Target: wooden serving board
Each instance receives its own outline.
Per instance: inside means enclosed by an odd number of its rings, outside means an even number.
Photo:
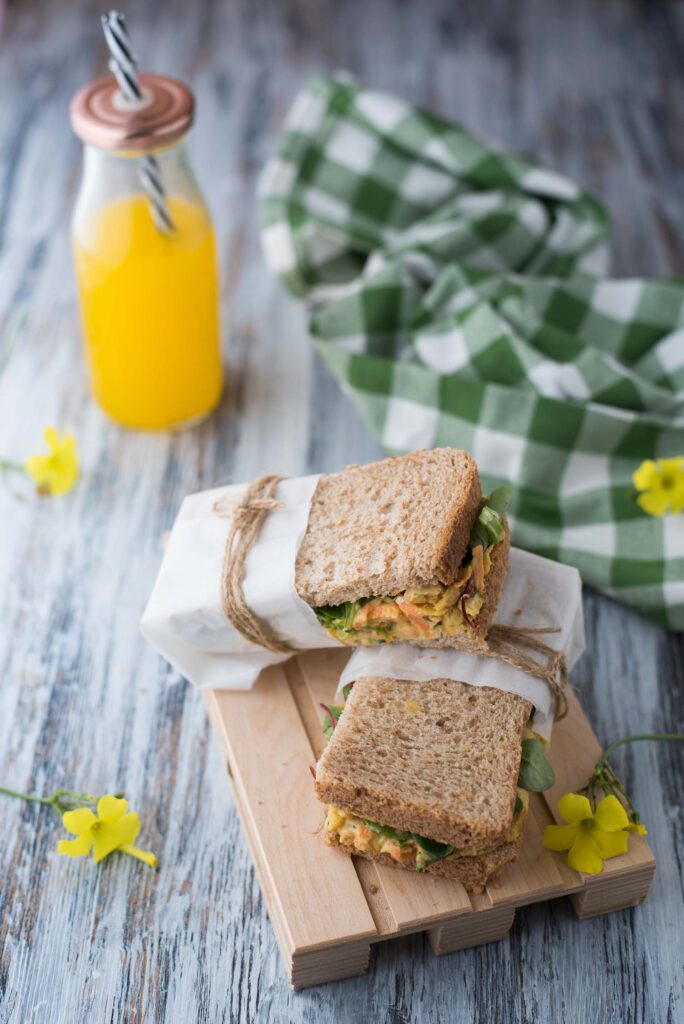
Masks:
[[[205,700],[216,736],[226,757],[236,802],[290,982],[297,989],[360,974],[368,968],[371,943],[424,930],[436,955],[504,938],[511,926],[517,906],[570,895],[578,917],[584,918],[636,905],[646,897],[655,869],[655,859],[644,837],[631,835],[629,854],[607,861],[601,875],[585,876],[568,869],[563,855],[544,850],[540,839],[545,825],[555,820],[558,796],[584,785],[600,753],[600,746],[576,698],[570,694],[570,712],[555,728],[549,758],[556,772],[556,786],[544,794],[531,794],[525,837],[518,861],[505,867],[482,895],[469,895],[458,881],[381,866],[328,847],[323,840],[325,808],[315,797],[310,770],[324,747],[320,702],[332,702],[341,669],[349,654],[343,650],[310,651],[264,672],[251,692],[205,691]]]

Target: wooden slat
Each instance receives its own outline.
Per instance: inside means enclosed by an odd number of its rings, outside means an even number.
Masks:
[[[522,846],[517,860],[512,864],[508,865],[487,886],[487,892],[491,899],[493,905],[512,903],[518,906],[559,895],[565,887],[563,878],[554,860],[543,847],[541,839],[544,826],[551,821],[544,803],[539,794],[530,794],[530,806]]]
[[[278,665],[264,672],[251,692],[214,691],[206,696],[214,706],[214,719],[222,734],[239,800],[271,897],[287,933],[287,941],[294,953],[375,936],[375,925],[351,862],[346,857],[329,857],[330,852],[318,838],[323,818],[320,805],[313,797],[309,767],[313,759],[311,748],[282,669]]]

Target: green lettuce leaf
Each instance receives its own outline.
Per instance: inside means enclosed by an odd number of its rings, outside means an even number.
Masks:
[[[511,496],[511,489],[505,485],[496,489],[489,495],[482,499],[479,512],[471,532],[469,543],[470,548],[480,545],[486,548],[497,543],[503,538],[505,529],[504,518]]]

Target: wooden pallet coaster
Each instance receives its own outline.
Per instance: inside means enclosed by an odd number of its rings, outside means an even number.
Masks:
[[[263,672],[251,692],[205,691],[205,700],[216,736],[225,755],[239,813],[290,982],[297,989],[360,974],[368,968],[371,943],[419,931],[426,932],[433,952],[442,954],[501,939],[509,932],[517,906],[570,895],[578,918],[584,918],[636,905],[646,897],[655,869],[655,859],[644,837],[631,835],[629,854],[607,861],[600,876],[584,876],[568,868],[563,856],[544,850],[540,839],[545,825],[554,821],[558,796],[583,786],[600,754],[600,746],[576,698],[571,695],[569,713],[555,728],[549,757],[556,774],[556,786],[543,794],[531,794],[529,815],[520,857],[488,885],[483,895],[469,895],[460,883],[444,878],[393,869],[329,848],[323,841],[325,809],[315,798],[310,770],[324,747],[320,702],[331,702],[347,651],[325,650],[308,652]]]

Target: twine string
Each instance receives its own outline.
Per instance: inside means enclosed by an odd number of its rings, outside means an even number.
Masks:
[[[223,612],[236,629],[250,642],[276,653],[291,653],[296,649],[278,636],[269,624],[254,613],[246,603],[243,588],[246,557],[270,511],[284,507],[283,503],[275,499],[275,493],[282,476],[273,474],[260,477],[251,483],[240,501],[235,506],[220,500],[214,504],[214,514],[231,517],[231,524],[226,541],[221,574],[221,604]]]
[[[101,16],[102,27],[110,54],[109,68],[114,75],[124,99],[133,104],[143,99],[143,94],[140,84],[136,57],[132,50],[124,16],[119,12],[114,10]],[[139,159],[138,172],[141,183],[151,205],[155,225],[161,233],[170,234],[174,229],[159,163],[154,155],[144,155]]]
[[[568,684],[568,675],[564,652],[553,648],[538,637],[560,632],[559,627],[528,627],[495,623],[490,627],[486,638],[489,648],[485,656],[505,663],[543,681],[551,691],[554,701],[554,720],[558,721],[568,713],[568,703],[566,691]],[[543,656],[546,661],[541,661],[526,652],[525,648]]]
[[[232,518],[225,546],[221,575],[221,606],[226,617],[245,638],[255,644],[277,653],[292,653],[297,650],[278,636],[269,624],[257,616],[248,606],[243,591],[246,557],[269,513],[285,506],[275,498],[277,486],[284,477],[273,474],[260,477],[251,483],[240,501],[235,503],[218,500],[213,507],[215,514]],[[566,690],[568,679],[564,653],[544,642],[540,636],[561,632],[557,627],[527,627],[510,624],[493,624],[487,633],[488,650],[482,655],[505,663],[543,681],[552,693],[555,705],[554,720],[562,719],[568,712]],[[542,656],[543,661],[533,656],[530,651]]]

